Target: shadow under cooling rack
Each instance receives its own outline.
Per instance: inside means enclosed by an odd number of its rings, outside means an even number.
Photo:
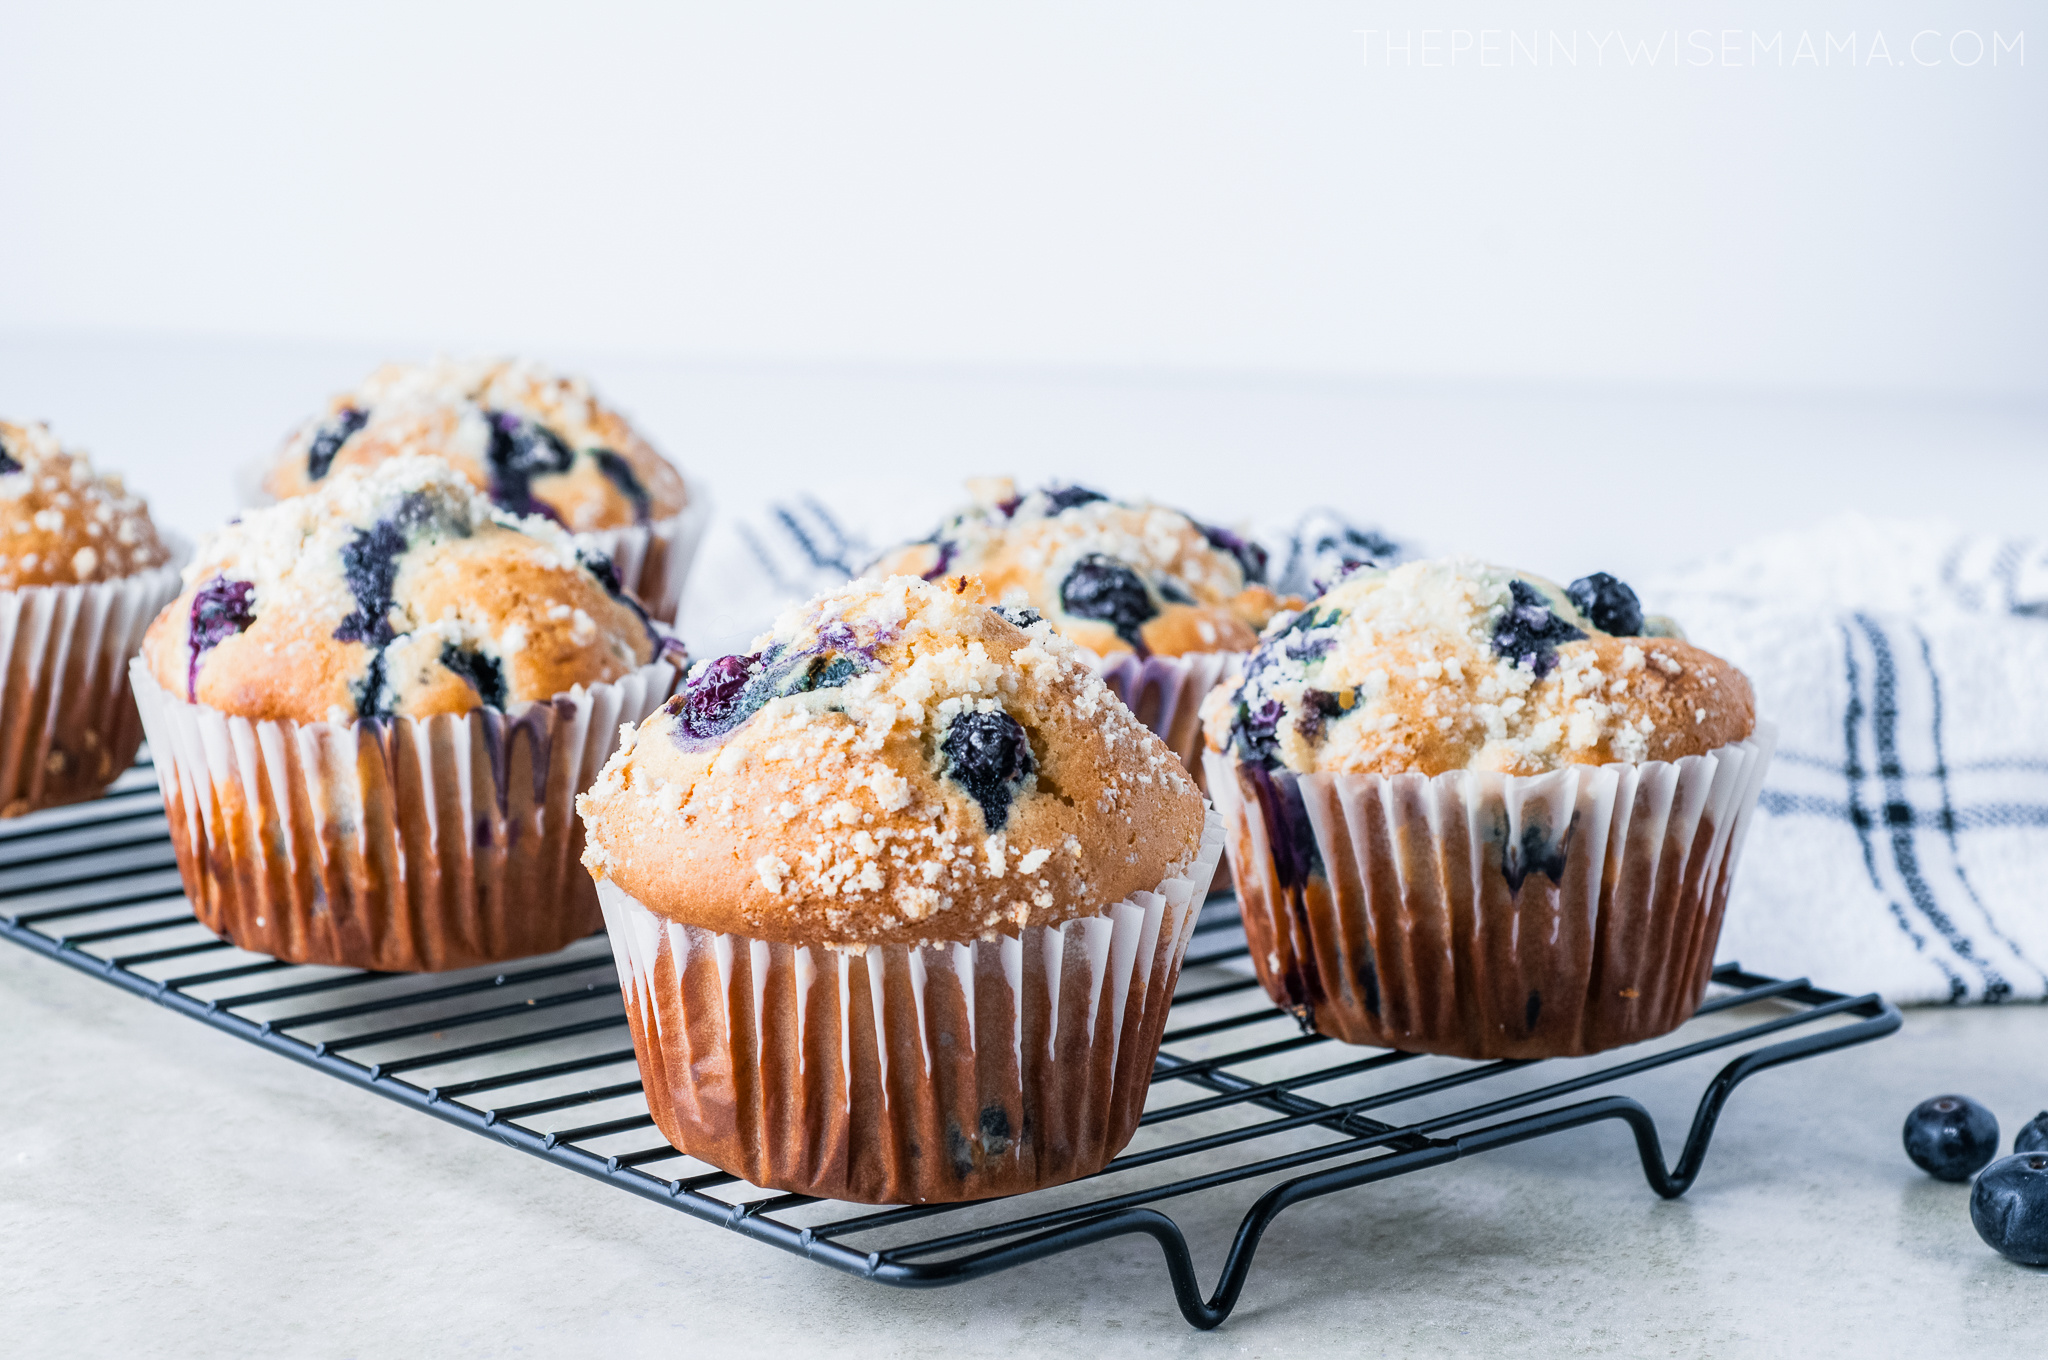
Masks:
[[[1621,1120],[1631,1127],[1649,1185],[1662,1196],[1681,1195],[1698,1173],[1722,1106],[1737,1084],[1760,1070],[1881,1037],[1899,1027],[1899,1012],[1876,995],[1846,996],[1721,965],[1698,1016],[1666,1039],[1590,1059],[1477,1063],[1355,1047],[1307,1033],[1270,1004],[1248,973],[1234,899],[1214,898],[1204,911],[1181,979],[1143,1124],[1129,1148],[1102,1174],[1047,1191],[962,1205],[868,1207],[762,1190],[675,1151],[656,1132],[643,1099],[608,942],[597,935],[550,956],[452,974],[404,975],[290,964],[238,950],[198,926],[182,893],[152,771],[138,765],[99,800],[0,824],[0,936],[350,1083],[661,1204],[851,1274],[906,1288],[954,1284],[1110,1238],[1143,1235],[1159,1244],[1180,1311],[1195,1327],[1217,1326],[1235,1306],[1265,1229],[1293,1203],[1597,1121]],[[1716,1054],[1731,1058],[1708,1079],[1676,1162],[1668,1164],[1649,1111],[1620,1090],[1632,1076]],[[1165,1209],[1226,1190],[1251,1195],[1214,1292],[1204,1297],[1182,1229]]]

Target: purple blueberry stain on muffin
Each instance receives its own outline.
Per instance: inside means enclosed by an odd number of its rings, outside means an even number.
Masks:
[[[689,677],[682,690],[667,701],[663,709],[676,719],[673,737],[684,750],[702,750],[716,744],[751,717],[761,704],[748,705],[749,685],[762,670],[764,654],[728,655],[708,662]]]
[[[578,563],[593,575],[611,598],[627,606],[635,615],[650,639],[658,656],[679,646],[680,642],[659,629],[637,597],[625,589],[615,563],[609,555],[592,548],[577,546],[576,553]]]
[[[589,455],[606,478],[633,505],[635,524],[645,524],[650,520],[652,500],[650,494],[627,459],[610,448],[589,449]]]
[[[935,581],[944,577],[957,553],[957,544],[950,540],[934,540],[933,545],[937,550],[937,557],[934,565],[922,574],[922,580]]]
[[[368,422],[369,413],[351,406],[342,409],[316,430],[307,454],[306,472],[309,479],[315,481],[324,480],[338,454],[347,441]]]
[[[517,515],[538,514],[559,522],[560,518],[552,507],[534,497],[530,483],[534,477],[568,472],[576,455],[559,434],[541,422],[499,409],[485,412],[491,432],[487,458],[490,475],[489,494],[493,502]]]
[[[1220,526],[1213,526],[1196,522],[1196,526],[1211,546],[1232,556],[1239,564],[1245,585],[1266,583],[1270,556],[1264,547]]]
[[[1507,658],[1515,665],[1529,667],[1540,680],[1557,666],[1556,648],[1561,644],[1584,639],[1587,634],[1556,614],[1541,591],[1524,581],[1516,579],[1509,582],[1512,602],[1495,624],[1491,644],[1494,654]]]
[[[4,441],[0,441],[0,475],[12,474],[23,470],[23,465],[7,450]]]
[[[1007,823],[1011,802],[1035,768],[1028,737],[1020,723],[1005,711],[966,711],[955,717],[939,747],[944,759],[943,773],[969,795],[981,809],[988,833],[1000,833]]]
[[[1070,616],[1106,622],[1141,658],[1149,654],[1140,632],[1141,626],[1160,612],[1142,578],[1129,566],[1104,554],[1094,553],[1084,556],[1072,566],[1059,587],[1060,606]]]
[[[1049,517],[1079,506],[1108,500],[1107,496],[1094,490],[1074,485],[1047,487],[1042,493],[1047,503],[1046,513]]]
[[[195,593],[191,610],[189,633],[191,652],[188,674],[188,699],[196,702],[196,677],[202,657],[225,639],[245,631],[254,621],[254,584],[217,575]]]
[[[442,666],[465,680],[479,695],[484,705],[503,711],[507,706],[509,690],[499,661],[478,650],[463,648],[450,644],[444,646],[439,659]]]

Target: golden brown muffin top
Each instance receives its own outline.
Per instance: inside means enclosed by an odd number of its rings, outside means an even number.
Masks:
[[[331,399],[327,410],[292,433],[264,483],[266,492],[281,499],[309,493],[338,470],[367,467],[393,456],[423,454],[444,458],[505,511],[548,516],[575,532],[616,528],[674,515],[689,501],[682,476],[621,416],[600,402],[582,378],[555,374],[525,360],[462,361],[440,358],[424,364],[385,364],[356,388]]]
[[[994,607],[974,581],[858,581],[785,613],[750,654],[700,664],[685,689],[626,738],[580,806],[587,825],[586,866],[661,914],[700,927],[791,943],[837,945],[971,939],[1089,916],[1185,871],[1199,849],[1205,803],[1171,750],[1138,722],[1048,623]]]
[[[1266,552],[1254,542],[1159,505],[1113,501],[1084,487],[1054,486],[1019,496],[1007,477],[969,481],[976,504],[948,519],[924,541],[889,550],[873,565],[871,575],[904,574],[931,580],[973,574],[1005,606],[1031,608],[1050,621],[1060,634],[1104,657],[1134,650],[1140,655],[1250,650],[1259,630],[1276,611],[1301,601],[1277,596],[1265,585]]]
[[[184,573],[185,591],[152,622],[142,652],[153,676],[171,694],[250,719],[348,722],[360,717],[456,715],[486,705],[500,709],[619,679],[672,646],[619,584],[609,560],[578,547],[556,524],[497,511],[466,479],[440,460],[409,456],[333,475],[319,492],[252,513],[207,538]]]
[[[1298,773],[1440,773],[1461,768],[1529,775],[1574,764],[1672,760],[1746,739],[1755,727],[1754,698],[1746,677],[1728,663],[1684,641],[1669,620],[1644,617],[1631,589],[1603,572],[1577,581],[1566,591],[1538,577],[1467,558],[1357,570],[1298,614],[1276,618],[1239,678],[1212,691],[1202,709],[1209,748]]]
[[[171,554],[152,523],[144,500],[128,492],[119,474],[97,474],[84,451],[63,449],[44,423],[21,425],[0,421],[0,589],[102,582],[139,573],[168,563]]]

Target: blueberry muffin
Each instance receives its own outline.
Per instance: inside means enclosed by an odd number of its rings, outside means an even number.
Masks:
[[[1098,1170],[1134,1132],[1180,961],[1222,837],[1180,761],[1133,718],[1050,624],[1025,609],[995,607],[973,580],[859,582],[785,614],[751,654],[710,661],[625,743],[580,805],[588,827],[587,857],[612,929],[650,1109],[674,1146],[765,1186],[875,1202],[957,1200],[1035,1188]]]
[[[292,433],[264,480],[264,491],[278,500],[308,494],[340,472],[369,467],[394,456],[425,454],[445,459],[504,511],[550,518],[574,533],[597,536],[594,544],[620,565],[625,580],[662,620],[671,620],[699,525],[687,513],[693,499],[680,473],[620,415],[603,404],[581,378],[553,374],[526,360],[459,361],[442,358],[423,364],[386,364]]]
[[[1645,617],[1631,588],[1603,572],[1561,588],[1535,576],[1469,561],[1436,561],[1353,570],[1333,589],[1271,629],[1234,683],[1217,689],[1203,706],[1210,745],[1267,767],[1306,773],[1438,774],[1459,768],[1531,775],[1565,765],[1673,760],[1748,738],[1756,717],[1748,679],[1728,663],[1685,642],[1671,620]]]
[[[127,669],[149,620],[177,586],[172,552],[154,525],[144,502],[127,491],[119,475],[97,473],[84,453],[63,448],[46,426],[0,422],[0,619],[11,641],[6,674],[0,678],[0,817],[95,796],[132,764],[143,736],[129,694]]]
[[[1597,1051],[1663,1033],[1687,1019],[1703,994],[1728,890],[1773,739],[1739,670],[1684,640],[1673,622],[1644,615],[1632,590],[1604,572],[1560,588],[1535,576],[1465,559],[1356,570],[1298,614],[1277,616],[1239,678],[1218,687],[1204,703],[1210,785],[1230,827],[1230,858],[1261,982],[1307,1025],[1352,1042],[1472,1057],[1544,1057]]]
[[[582,840],[572,800],[597,774],[619,721],[636,721],[666,698],[677,676],[678,649],[621,587],[611,566],[543,517],[516,517],[494,506],[447,463],[414,455],[332,475],[319,492],[249,514],[202,544],[181,593],[153,622],[134,672],[186,888],[201,921],[241,947],[287,959],[392,970],[446,969],[551,950],[598,928],[597,902],[578,866]]]
[[[870,568],[870,575],[907,574],[930,580],[974,574],[1002,605],[1035,609],[1062,635],[1106,658],[1123,652],[1144,656],[1250,650],[1267,619],[1287,604],[1266,587],[1266,550],[1228,530],[1200,524],[1182,513],[1154,505],[1116,501],[1078,486],[1054,486],[1019,496],[1008,478],[970,482],[975,504],[949,518],[925,540],[889,551]]]

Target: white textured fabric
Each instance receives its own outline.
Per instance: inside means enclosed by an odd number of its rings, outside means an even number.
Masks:
[[[1779,725],[1778,745],[1730,904],[1718,957],[1781,976],[1808,975],[1824,987],[1879,991],[1895,1001],[1944,1003],[2048,1000],[2048,539],[2002,539],[1935,523],[1887,523],[1845,516],[1802,532],[1759,539],[1692,570],[1636,583],[1646,608],[1678,618],[1693,641],[1734,661],[1754,682],[1760,710]]]

